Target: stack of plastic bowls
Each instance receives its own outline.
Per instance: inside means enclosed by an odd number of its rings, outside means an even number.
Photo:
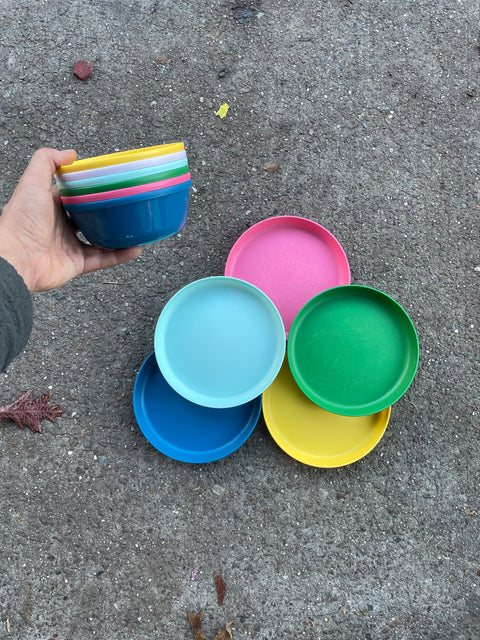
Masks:
[[[126,151],[79,160],[70,165],[59,167],[54,175],[64,208],[89,242],[105,249],[118,249],[151,243],[174,235],[184,226],[187,218],[191,181],[184,143],[174,143]]]

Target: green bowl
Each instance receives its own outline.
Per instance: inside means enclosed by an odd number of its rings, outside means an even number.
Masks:
[[[92,194],[124,188],[138,186],[155,182],[180,176],[189,172],[188,164],[178,168],[165,171],[160,171],[156,173],[134,178],[115,181],[106,182],[100,185],[72,188],[65,188],[59,185],[59,191],[61,196],[75,196]]]

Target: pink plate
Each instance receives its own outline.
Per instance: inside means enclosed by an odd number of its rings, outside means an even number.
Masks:
[[[144,193],[169,187],[186,182],[191,179],[190,172],[177,177],[133,187],[124,188],[92,194],[73,196],[66,196],[61,198],[64,204],[68,204],[89,203],[107,200],[111,200],[128,196]]]
[[[350,270],[346,255],[341,245],[331,233],[317,223],[305,218],[294,216],[279,216],[266,219],[254,225],[241,235],[231,250],[226,263],[225,274],[245,280],[256,286],[269,296],[276,306],[283,320],[287,337],[293,320],[302,307],[313,297],[324,290],[341,285],[350,284]]]

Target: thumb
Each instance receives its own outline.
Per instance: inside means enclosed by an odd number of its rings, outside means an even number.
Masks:
[[[74,162],[77,156],[75,150],[67,150],[61,151],[50,148],[41,148],[34,153],[20,181],[27,181],[30,187],[34,186],[44,189],[46,185],[50,186],[53,175],[58,167],[64,165],[68,165]]]

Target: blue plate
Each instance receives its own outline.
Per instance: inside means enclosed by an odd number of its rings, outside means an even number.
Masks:
[[[161,312],[155,331],[154,346],[158,365],[168,383],[181,395],[192,402],[211,408],[226,408],[244,404],[260,395],[274,380],[282,365],[286,346],[284,325],[279,312],[268,296],[255,286],[240,279],[223,276],[217,276],[197,280],[186,286],[172,297]]]
[[[173,459],[191,463],[205,463],[221,459],[236,451],[251,435],[259,419],[261,408],[261,396],[243,405],[229,409],[215,409],[203,407],[188,401],[174,391],[168,384],[158,368],[154,352],[144,362],[137,376],[133,394],[133,404],[136,418],[139,426],[147,440],[158,450]]]

